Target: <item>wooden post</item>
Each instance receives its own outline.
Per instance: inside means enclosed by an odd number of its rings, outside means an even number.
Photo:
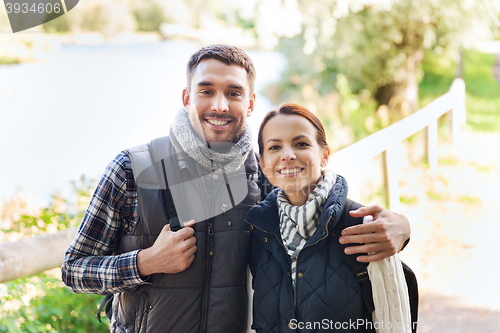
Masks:
[[[383,160],[384,178],[385,190],[387,209],[397,212],[401,211],[400,210],[399,181],[398,168],[398,164],[396,151],[397,147],[391,147],[383,152]]]
[[[438,138],[438,134],[437,119],[430,122],[426,129],[426,159],[430,169],[432,172],[436,172],[438,162],[437,164],[438,159],[437,152]]]
[[[0,283],[37,274],[49,269],[55,268],[61,266],[65,252],[76,235],[77,228],[72,228],[66,230],[51,234],[22,239],[16,242],[0,244]]]
[[[450,125],[451,131],[452,140],[453,144],[460,144],[461,138],[461,127],[466,124],[466,116],[465,93],[465,84],[463,80],[457,77],[453,82],[449,92],[453,103],[453,107],[449,114]]]

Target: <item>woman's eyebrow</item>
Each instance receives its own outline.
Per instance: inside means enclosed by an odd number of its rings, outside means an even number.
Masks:
[[[282,142],[280,141],[282,140],[278,139],[271,138],[270,140],[269,138],[266,142],[266,144],[272,141],[275,142]]]
[[[294,136],[296,137],[292,138],[292,141],[294,141],[304,138],[308,138],[308,136],[304,135],[297,135],[299,136]]]

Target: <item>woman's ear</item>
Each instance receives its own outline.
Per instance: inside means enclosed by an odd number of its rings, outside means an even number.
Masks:
[[[259,161],[260,167],[265,176],[267,177],[267,172],[262,155],[259,154]]]
[[[324,168],[328,165],[329,158],[330,154],[330,148],[327,146],[323,148],[322,155],[321,167]]]

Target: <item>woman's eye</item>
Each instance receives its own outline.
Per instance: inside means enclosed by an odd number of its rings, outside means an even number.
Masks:
[[[276,150],[280,148],[278,145],[274,145],[270,147],[269,146],[269,150]]]
[[[306,142],[300,142],[296,144],[298,145],[296,146],[301,147],[306,147],[310,145]]]

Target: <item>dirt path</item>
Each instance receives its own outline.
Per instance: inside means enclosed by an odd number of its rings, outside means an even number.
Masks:
[[[415,271],[418,277],[421,295],[419,316],[420,332],[500,332],[500,260],[496,254],[500,231],[500,218],[496,210],[499,206],[500,174],[500,155],[497,148],[500,144],[500,133],[477,133],[465,131],[463,135],[463,145],[455,147],[446,142],[439,142],[439,169],[433,174],[410,158],[401,169],[401,194],[404,199],[403,212],[410,220],[412,225],[412,240],[401,256]]]

